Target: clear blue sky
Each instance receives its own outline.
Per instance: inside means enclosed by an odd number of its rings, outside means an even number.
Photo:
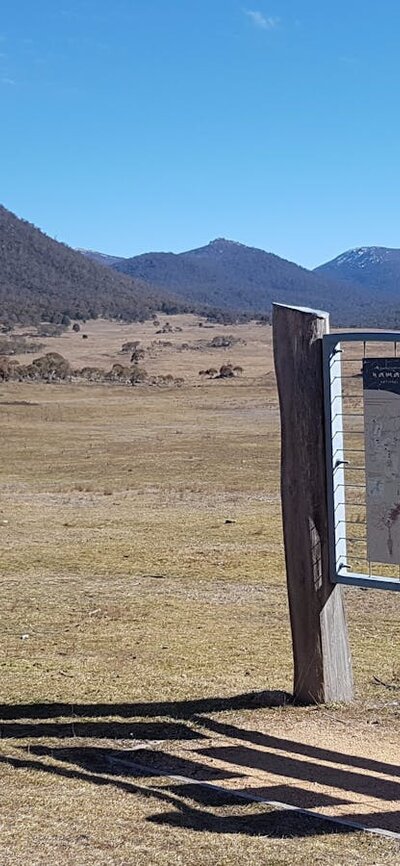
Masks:
[[[202,245],[218,235],[267,249],[311,268],[352,246],[375,244],[400,247],[400,57],[400,3],[396,0],[334,0],[69,0],[5,0],[0,21],[1,201],[5,206],[72,246],[87,247],[124,256],[151,250],[182,250]]]

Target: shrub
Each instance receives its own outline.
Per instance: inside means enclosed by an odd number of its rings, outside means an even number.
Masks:
[[[38,336],[48,338],[61,336],[66,330],[66,326],[61,324],[57,324],[44,322],[38,326],[37,331]]]
[[[105,381],[124,382],[130,382],[131,369],[129,367],[122,365],[118,363],[114,363],[110,371],[106,373],[104,377]]]
[[[73,372],[69,363],[63,356],[58,353],[51,352],[34,360],[30,365],[15,365],[10,372],[11,378],[34,380],[42,380],[48,382],[64,380],[69,379]]]
[[[136,364],[141,360],[143,359],[145,355],[145,350],[136,348],[132,353],[130,358],[131,364],[135,363]]]
[[[229,364],[224,364],[220,367],[219,374],[219,378],[231,378],[235,376],[232,364],[228,363]]]
[[[147,378],[147,373],[145,369],[137,364],[134,364],[131,368],[129,377],[130,381],[133,386],[137,384],[143,383]]]
[[[135,340],[137,341],[130,341],[126,342],[122,345],[121,350],[122,353],[126,353],[131,352],[137,349],[140,344],[140,340]]]
[[[72,327],[72,331],[76,332],[76,333],[80,331],[80,326],[78,322],[74,322],[74,323]]]
[[[199,375],[204,377],[213,378],[218,375],[218,370],[214,368],[209,368],[205,370],[200,370]]]
[[[17,354],[34,353],[41,350],[43,348],[43,344],[38,342],[30,342],[21,336],[14,336],[16,337],[2,338],[0,340],[0,355],[5,356]]]
[[[155,332],[158,334],[173,333],[174,330],[169,321],[167,321],[161,329]]]
[[[215,336],[212,340],[207,343],[207,348],[228,348],[234,345],[240,344],[245,345],[245,341],[231,334],[229,335],[221,335]]]
[[[153,340],[151,344],[152,347],[166,348],[171,347],[173,345],[171,341],[157,340]]]
[[[161,374],[157,376],[153,376],[148,380],[149,384],[161,386],[170,386],[178,384],[182,384],[184,380],[180,378],[175,379],[172,374]]]
[[[34,360],[28,369],[30,372],[29,377],[33,372],[33,378],[40,378],[46,381],[64,380],[70,377],[73,372],[69,363],[61,354],[54,352],[50,352],[39,358]]]
[[[12,366],[10,360],[6,357],[2,357],[0,360],[0,381],[8,381],[11,376]]]
[[[79,370],[75,371],[76,375],[88,380],[89,381],[99,381],[103,380],[104,376],[104,370],[95,367],[87,366]]]

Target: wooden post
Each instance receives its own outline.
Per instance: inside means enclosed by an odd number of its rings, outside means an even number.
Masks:
[[[294,697],[302,703],[350,701],[353,696],[352,669],[341,586],[331,583],[329,577],[327,494],[325,455],[322,349],[322,335],[329,331],[329,315],[322,312],[273,304],[273,332],[274,354],[281,418],[281,491],[287,580],[294,656]]]

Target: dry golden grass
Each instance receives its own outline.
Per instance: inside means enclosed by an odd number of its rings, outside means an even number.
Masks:
[[[48,351],[58,352],[70,361],[73,367],[80,368],[88,365],[108,369],[115,363],[129,363],[130,354],[120,352],[125,342],[140,340],[140,348],[146,352],[143,364],[150,375],[171,373],[190,382],[199,382],[199,370],[218,366],[229,361],[243,367],[246,376],[259,376],[272,368],[272,353],[271,328],[250,323],[245,325],[233,326],[210,325],[192,315],[168,317],[160,315],[159,326],[155,327],[152,322],[125,324],[102,320],[90,321],[82,325],[80,332],[74,333],[70,330],[57,338],[40,338],[42,350],[29,355],[16,355],[15,359],[25,364]],[[233,334],[247,345],[239,344],[227,349],[199,349],[199,342],[209,342],[216,336]],[[157,333],[168,321],[172,324],[173,333]],[[189,344],[189,350],[180,350],[183,343]],[[171,343],[170,347],[162,347],[159,343]],[[17,328],[17,333],[26,332]],[[83,333],[88,337],[83,339]]]
[[[357,699],[352,707],[268,709],[291,689],[292,667],[280,517],[278,407],[273,375],[270,328],[252,325],[202,330],[195,319],[178,317],[184,331],[155,338],[152,324],[125,326],[101,322],[85,324],[88,341],[73,333],[48,342],[48,350],[59,351],[76,365],[93,364],[110,368],[125,340],[192,342],[228,332],[247,342],[230,350],[178,351],[172,346],[143,361],[149,373],[169,373],[186,378],[182,388],[5,384],[0,387],[2,443],[0,530],[2,534],[1,709],[2,834],[0,861],[5,866],[20,864],[125,864],[192,864],[382,864],[400,862],[397,843],[356,833],[329,833],[327,825],[277,813],[265,806],[221,801],[200,789],[184,791],[166,778],[121,770],[112,757],[145,743],[144,760],[174,773],[186,759],[186,775],[209,772],[218,785],[222,765],[194,754],[214,741],[216,724],[245,729],[328,745],[343,753],[394,763],[400,731],[398,693],[399,600],[389,593],[347,591]],[[232,381],[200,381],[198,370],[228,360],[245,368],[243,377]],[[373,681],[374,675],[394,687],[391,691]]]

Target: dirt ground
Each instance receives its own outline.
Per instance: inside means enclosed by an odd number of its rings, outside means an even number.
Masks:
[[[351,706],[298,707],[291,704],[292,661],[285,581],[279,491],[279,418],[272,364],[271,329],[254,324],[204,329],[194,317],[176,317],[170,323],[183,331],[155,337],[153,324],[86,323],[84,332],[46,341],[47,351],[59,351],[75,365],[92,364],[107,367],[119,360],[122,342],[139,339],[146,352],[143,364],[150,374],[169,373],[185,378],[182,387],[4,383],[0,385],[2,444],[0,530],[2,537],[2,577],[0,730],[1,815],[0,863],[6,866],[72,864],[223,866],[263,864],[400,864],[400,842],[283,809],[280,803],[399,834],[400,628],[398,594],[349,589],[345,592],[357,698]],[[227,361],[243,367],[243,374],[235,380],[204,381],[198,371]],[[230,332],[244,341],[228,349],[199,349],[198,341]],[[173,345],[148,349],[155,338]],[[220,792],[196,782],[222,787]]]

